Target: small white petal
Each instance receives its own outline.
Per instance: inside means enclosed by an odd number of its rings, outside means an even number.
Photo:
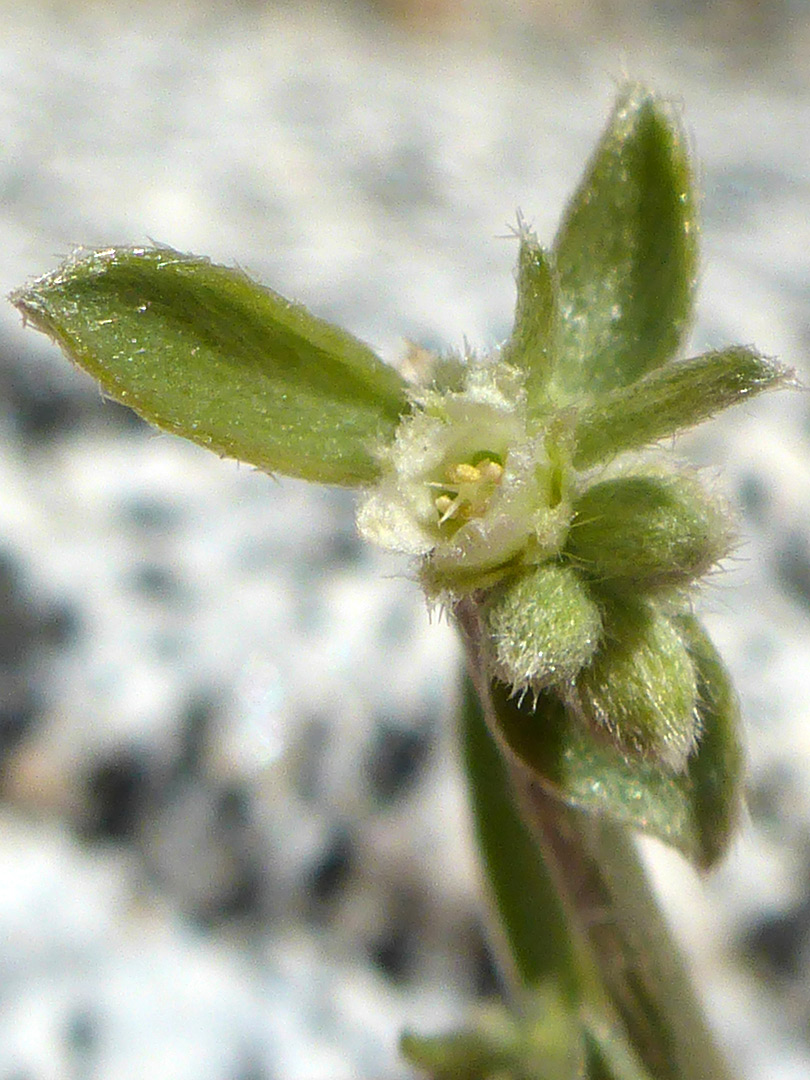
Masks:
[[[392,445],[385,452],[383,481],[364,498],[358,512],[358,528],[365,537],[388,549],[427,557],[423,570],[431,593],[456,587],[475,588],[475,575],[491,576],[500,567],[525,557],[531,563],[558,553],[570,512],[566,504],[552,510],[548,505],[548,484],[543,480],[550,468],[544,438],[528,436],[522,374],[503,362],[472,363],[466,368],[463,390],[424,390],[415,400],[413,412],[402,420]]]

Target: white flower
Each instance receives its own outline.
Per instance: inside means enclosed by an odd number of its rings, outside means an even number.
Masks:
[[[358,510],[358,529],[368,539],[384,548],[423,557],[422,578],[430,595],[465,592],[488,585],[519,564],[545,561],[559,552],[571,517],[566,478],[569,471],[561,445],[566,443],[559,419],[545,427],[529,423],[522,374],[505,362],[469,360],[461,367],[454,361],[460,376],[455,387],[443,391],[435,386],[413,393],[413,411],[402,420],[392,444],[382,450],[383,476],[378,486],[369,492]]]

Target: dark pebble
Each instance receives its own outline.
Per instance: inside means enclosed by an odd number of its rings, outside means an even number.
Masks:
[[[400,985],[407,982],[412,970],[413,944],[411,929],[398,921],[396,924],[386,928],[385,933],[372,942],[369,948],[369,960],[380,973],[393,983]]]
[[[380,803],[390,804],[404,796],[415,785],[429,758],[433,742],[432,736],[423,729],[409,729],[383,723],[378,729],[365,763],[365,774],[373,795]]]
[[[131,752],[124,751],[95,766],[87,781],[87,814],[81,831],[89,839],[122,841],[131,839],[143,815],[150,787],[150,777],[146,761],[141,756]]]
[[[164,602],[170,602],[177,599],[181,591],[179,583],[174,573],[169,568],[153,563],[142,563],[131,572],[129,579],[130,588],[147,599]]]
[[[321,858],[311,870],[306,883],[306,891],[315,908],[330,906],[337,900],[350,879],[355,863],[354,845],[347,830],[343,828],[337,828],[333,832]]]
[[[784,544],[775,555],[775,571],[780,584],[790,597],[805,606],[810,606],[810,548],[806,537],[801,533],[794,531],[788,535]]]
[[[810,905],[805,903],[790,911],[767,915],[752,926],[743,938],[743,950],[763,973],[779,980],[793,980],[798,978],[804,969],[803,956],[810,926]]]

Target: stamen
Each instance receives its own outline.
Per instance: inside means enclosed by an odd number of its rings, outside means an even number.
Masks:
[[[439,526],[455,518],[459,524],[485,514],[491,497],[504,475],[504,469],[500,462],[482,451],[474,462],[459,462],[449,465],[445,470],[446,481],[428,481],[427,486],[437,492],[433,504],[439,516]]]
[[[450,511],[451,511],[456,501],[449,494],[443,494],[436,497],[434,501],[434,505],[441,517],[442,523],[445,519],[445,515]]]
[[[456,516],[460,516],[462,520],[466,520],[468,516],[467,512],[468,506],[459,497],[455,497],[440,518],[439,523],[440,526]]]
[[[477,467],[483,481],[495,484],[500,483],[504,473],[504,469],[501,464],[491,459],[488,459],[481,462]]]
[[[447,478],[452,484],[473,483],[479,482],[481,478],[481,474],[477,466],[466,463],[459,463],[449,467],[446,471]]]

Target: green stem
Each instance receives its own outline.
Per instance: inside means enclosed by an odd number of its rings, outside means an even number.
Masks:
[[[603,883],[609,904],[608,910],[614,925],[614,950],[620,951],[627,967],[623,980],[629,991],[627,1015],[645,1017],[653,1048],[658,1042],[668,1046],[672,1077],[678,1080],[731,1080],[732,1074],[724,1057],[718,1049],[708,1025],[680,947],[662,913],[650,885],[631,835],[626,828],[606,818],[584,821],[583,836],[594,870]],[[600,964],[605,969],[611,955],[609,950]],[[591,938],[595,939],[598,931],[595,926]]]
[[[476,827],[492,894],[517,975],[525,987],[551,977],[583,1007],[583,1015],[614,1030],[618,1016],[633,1048],[653,1080],[731,1080],[731,1075],[710,1034],[677,945],[659,909],[627,829],[606,818],[574,810],[548,792],[522,767],[513,763],[499,743],[497,721],[480,651],[480,629],[473,603],[459,605],[455,611],[467,645],[471,682],[466,692],[464,738],[466,765],[470,778]],[[608,1069],[608,1075],[631,1074]]]
[[[490,733],[475,686],[469,678],[465,682],[462,743],[471,792],[476,834],[484,863],[494,915],[492,930],[502,939],[501,957],[511,977],[515,1009],[521,1008],[527,991],[552,984],[567,1003],[573,1014],[579,1014],[588,1046],[588,1077],[592,1080],[654,1080],[625,1034],[618,1012],[613,1008],[587,938],[579,924],[578,917],[557,878],[557,865],[537,844],[538,836],[520,814],[510,771]],[[410,1060],[419,1061],[411,1044]],[[547,1080],[545,1073],[535,1080]]]
[[[569,808],[524,775],[516,774],[520,802],[533,825],[562,890],[577,913],[611,1001],[621,1017],[632,1044],[656,1080],[731,1080],[731,1075],[710,1034],[678,946],[658,906],[628,830],[604,816],[597,817]]]
[[[505,762],[487,728],[476,691],[468,678],[465,684],[462,741],[465,765],[469,780],[475,829],[492,903],[500,918],[492,930],[505,938],[503,953],[512,961],[511,981],[519,987],[531,986],[553,979],[571,1003],[581,1000],[582,987],[574,946],[567,928],[567,916],[562,900],[530,830],[518,812]]]

